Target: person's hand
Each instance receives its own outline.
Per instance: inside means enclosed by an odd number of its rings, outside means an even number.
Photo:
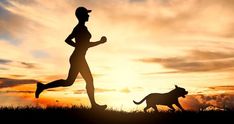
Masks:
[[[100,40],[101,43],[105,43],[107,40],[108,39],[104,36],[102,36]]]

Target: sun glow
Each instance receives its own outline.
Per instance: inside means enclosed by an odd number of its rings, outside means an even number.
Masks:
[[[134,69],[134,67],[133,67],[131,62],[124,60],[119,60],[115,61],[112,65],[109,65],[113,67],[112,68],[108,73],[107,75],[106,73],[106,76],[110,82],[114,82],[113,83],[117,88],[121,88],[130,87],[132,84],[137,82],[138,81],[137,78],[137,73]]]

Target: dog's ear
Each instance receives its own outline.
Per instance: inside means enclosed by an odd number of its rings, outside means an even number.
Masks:
[[[175,84],[175,88],[178,88],[177,84],[176,86]]]

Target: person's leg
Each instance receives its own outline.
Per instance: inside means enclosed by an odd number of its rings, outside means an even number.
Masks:
[[[64,87],[70,86],[75,82],[78,72],[79,72],[77,68],[76,69],[74,65],[74,68],[72,65],[69,71],[68,76],[66,80],[62,79],[54,81],[44,85],[44,89],[52,88],[57,87],[63,86]]]
[[[39,82],[37,84],[37,88],[35,93],[35,97],[38,98],[39,98],[40,93],[44,90],[49,88],[53,88],[63,86],[63,87],[70,86],[73,84],[76,79],[77,75],[79,71],[77,67],[78,66],[76,66],[72,64],[71,65],[70,69],[68,75],[68,76],[66,80],[62,79],[56,80],[44,85],[45,84],[43,84]]]
[[[85,59],[84,59],[82,63],[80,68],[80,72],[86,83],[86,87],[87,93],[91,103],[93,109],[94,108],[104,109],[108,106],[105,105],[101,105],[103,106],[97,104],[95,100],[94,93],[94,89],[93,78],[91,72],[87,63]]]

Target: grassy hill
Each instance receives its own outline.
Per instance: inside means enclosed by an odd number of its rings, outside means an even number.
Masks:
[[[79,124],[83,123],[88,124],[160,124],[171,123],[182,124],[187,123],[185,124],[194,123],[221,123],[233,121],[232,120],[234,116],[234,111],[214,111],[192,112],[187,111],[185,112],[169,112],[147,113],[135,111],[131,112],[117,111],[111,110],[99,111],[95,111],[85,107],[78,107],[74,106],[72,107],[49,107],[45,109],[32,107],[17,108],[13,108],[9,107],[0,108],[0,115],[1,121],[11,122],[24,123],[33,123],[31,122],[40,123],[46,123],[50,122],[55,123],[67,123],[65,124],[74,123]]]

